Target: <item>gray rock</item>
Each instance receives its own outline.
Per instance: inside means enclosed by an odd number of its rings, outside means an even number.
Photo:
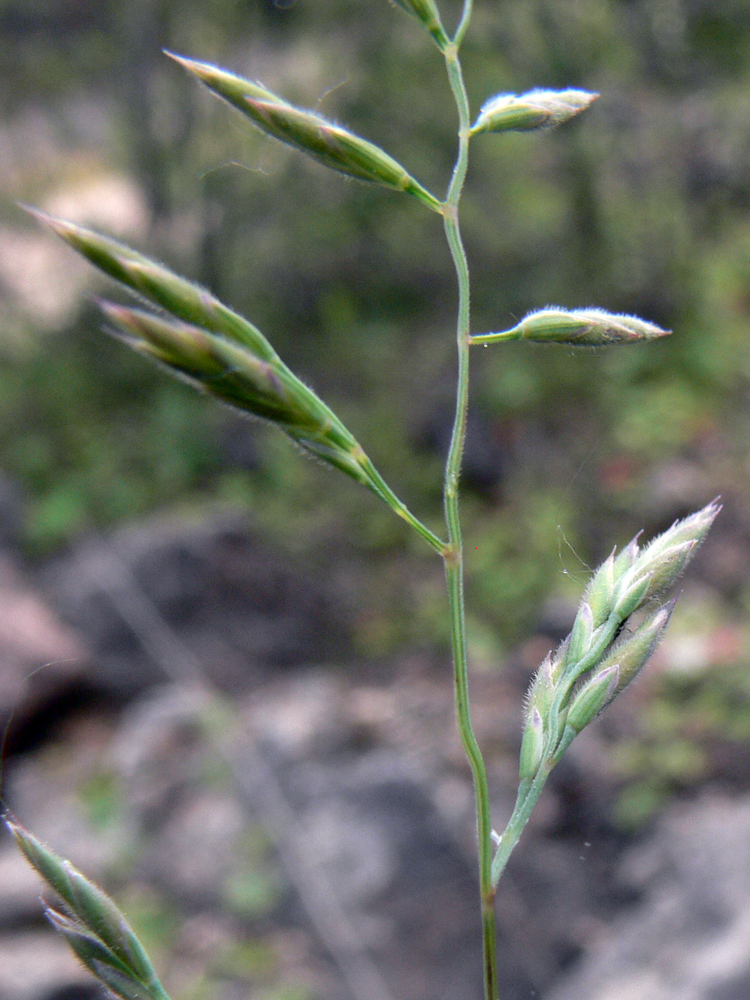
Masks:
[[[366,738],[367,726],[386,726],[394,708],[385,692],[370,692],[366,702],[344,677],[321,673],[301,673],[264,699],[255,699],[245,717],[259,740],[259,751],[272,773],[295,821],[293,835],[306,856],[306,865],[319,870],[339,913],[338,920],[353,930],[359,947],[395,987],[395,994],[419,1000],[440,995],[445,1000],[462,1000],[481,992],[477,905],[474,868],[436,807],[432,795],[432,772],[417,756]],[[296,880],[291,865],[286,872],[293,894]],[[284,856],[287,833],[280,831],[280,854]],[[259,787],[254,797],[265,798]]]
[[[62,939],[50,931],[33,931],[0,939],[0,996],[5,1000],[52,1000],[54,996],[81,997],[101,996],[103,992],[92,987],[91,977],[84,970]]]
[[[228,793],[194,791],[192,795],[178,805],[150,844],[146,855],[139,866],[139,874],[147,876],[149,882],[167,891],[172,898],[193,906],[221,906],[223,888],[232,874],[236,864],[235,859],[249,819],[240,803]]]
[[[270,669],[302,662],[319,662],[344,653],[351,645],[343,598],[332,581],[294,568],[253,534],[245,518],[227,511],[199,523],[171,516],[123,530],[106,539],[90,539],[66,556],[48,566],[41,579],[46,593],[64,618],[85,633],[96,659],[95,681],[103,689],[125,699],[136,695],[145,687],[165,680],[165,667],[175,656],[166,633],[172,633],[203,663],[209,680],[221,691],[246,691]],[[180,672],[176,662],[172,679]]]
[[[42,887],[41,879],[29,865],[21,853],[13,846],[9,846],[0,853],[0,928],[16,925],[39,916],[40,904],[39,899]]]
[[[11,740],[27,719],[60,697],[73,686],[81,682],[87,666],[87,653],[83,639],[74,629],[63,624],[38,593],[26,582],[10,557],[2,553],[0,557],[0,728],[4,729],[9,720],[13,720]]]
[[[622,880],[643,894],[640,904],[614,921],[610,928],[590,944],[582,961],[545,996],[545,1000],[687,1000],[745,1000],[750,994],[750,798],[735,799],[708,797],[696,803],[673,809],[660,823],[650,839],[627,853],[622,866]]]
[[[122,785],[123,793],[136,824],[152,829],[162,825],[176,801],[181,801],[190,788],[199,785],[206,766],[207,744],[205,720],[210,710],[210,700],[204,694],[176,685],[164,685],[152,689],[131,704],[122,715],[107,756]]]

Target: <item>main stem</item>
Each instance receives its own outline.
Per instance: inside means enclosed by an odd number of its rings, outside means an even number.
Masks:
[[[471,0],[465,0],[462,18],[454,40],[444,51],[449,81],[457,104],[459,119],[459,143],[457,159],[443,210],[445,232],[457,274],[459,295],[457,329],[458,371],[455,420],[445,472],[444,505],[448,537],[444,558],[450,612],[454,667],[455,704],[459,732],[472,772],[476,801],[482,928],[485,1000],[497,1000],[498,990],[496,961],[495,894],[491,873],[493,847],[488,784],[485,764],[474,733],[470,717],[463,579],[463,549],[459,513],[458,492],[466,429],[469,383],[470,287],[469,270],[459,228],[458,207],[468,165],[470,111],[458,54],[459,45],[471,14]]]

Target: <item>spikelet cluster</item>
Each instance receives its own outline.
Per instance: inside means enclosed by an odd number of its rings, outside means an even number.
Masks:
[[[639,673],[661,640],[673,610],[675,599],[661,603],[666,592],[672,587],[707,534],[721,507],[714,501],[701,510],[674,525],[641,550],[637,537],[617,555],[614,551],[593,575],[584,595],[569,636],[553,654],[548,655],[534,677],[527,695],[519,774],[522,783],[532,781],[540,771],[548,773],[574,739]],[[632,615],[655,603],[655,607],[637,627],[633,628]]]
[[[284,364],[260,330],[203,289],[117,241],[74,224],[35,211],[32,213],[96,266],[159,309],[161,313],[106,303],[100,303],[115,331],[136,351],[162,364],[197,387],[235,407],[276,424],[307,451],[381,494],[376,472],[361,447],[337,416]]]
[[[85,877],[68,860],[63,860],[17,823],[6,817],[6,824],[21,850],[31,865],[60,900],[60,907],[47,905],[45,913],[53,927],[61,934],[80,961],[114,994],[124,1000],[169,1000],[143,947],[122,913],[109,896]]]

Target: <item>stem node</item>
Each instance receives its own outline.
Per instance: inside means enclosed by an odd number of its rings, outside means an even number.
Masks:
[[[446,569],[450,567],[453,568],[457,567],[461,564],[462,556],[460,549],[453,543],[447,543],[444,548],[443,553],[443,557],[446,567]]]

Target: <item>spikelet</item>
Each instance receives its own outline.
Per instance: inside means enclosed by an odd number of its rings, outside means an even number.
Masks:
[[[598,94],[576,89],[568,89],[560,91],[537,89],[520,95],[508,94],[498,94],[485,102],[471,131],[472,135],[488,132],[519,131],[531,131],[559,126],[579,114],[598,98]]]
[[[676,599],[657,607],[640,625],[631,617],[672,586],[706,536],[721,507],[714,501],[698,512],[678,522],[641,550],[637,537],[617,555],[614,550],[593,575],[582,600],[570,634],[553,656],[548,656],[531,682],[526,701],[520,768],[521,781],[532,779],[543,767],[547,772],[560,758],[574,738],[635,678],[651,657],[666,630]],[[632,630],[621,635],[624,626]]]
[[[418,21],[430,33],[441,50],[445,49],[449,41],[448,37],[442,25],[437,6],[434,0],[392,0],[392,2]]]
[[[212,395],[244,411],[275,423],[305,449],[384,497],[381,482],[358,442],[329,408],[289,370],[260,331],[205,290],[115,240],[66,221],[33,210],[33,214],[99,268],[170,315],[166,317],[103,302],[104,313],[129,346],[162,364]]]
[[[59,857],[16,822],[6,817],[5,822],[19,847],[31,865],[61,900],[62,910],[47,905],[46,915],[55,929],[60,933],[83,964],[110,990],[124,1000],[169,1000],[143,947],[122,913],[108,895],[82,875],[71,863]]]
[[[298,108],[261,86],[215,66],[166,52],[169,56],[194,75],[214,93],[238,109],[261,131],[305,153],[325,166],[360,180],[377,183],[391,189],[408,193],[433,210],[441,211],[442,203],[414,179],[403,166],[376,145],[329,121],[315,112]]]
[[[653,340],[668,335],[670,331],[664,330],[656,325],[630,315],[610,313],[600,309],[567,310],[560,307],[549,307],[528,314],[520,323],[507,331],[472,336],[471,342],[475,344],[487,344],[506,341],[523,340],[539,343],[554,343],[580,347],[593,347],[635,343]]]

